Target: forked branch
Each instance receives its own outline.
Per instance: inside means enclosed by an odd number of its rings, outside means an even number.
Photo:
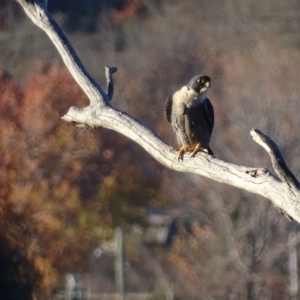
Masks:
[[[74,122],[89,127],[103,127],[114,130],[135,141],[157,160],[167,167],[177,171],[194,173],[237,187],[262,196],[272,201],[274,205],[287,215],[300,222],[300,208],[299,201],[300,197],[299,184],[296,178],[286,166],[278,148],[273,141],[258,130],[251,131],[254,140],[266,149],[270,155],[274,169],[279,179],[268,170],[264,168],[251,168],[232,164],[201,152],[192,160],[186,158],[183,162],[178,162],[176,154],[170,152],[170,147],[165,143],[154,133],[134,118],[123,112],[113,108],[110,103],[113,93],[113,79],[112,74],[117,70],[113,68],[106,68],[107,84],[107,89],[105,93],[87,72],[70,43],[56,22],[48,12],[43,4],[37,0],[15,0],[20,3],[29,18],[39,27],[46,32],[60,53],[66,65],[77,82],[85,92],[90,100],[90,105],[83,109],[71,107],[66,115],[61,118],[69,122]]]

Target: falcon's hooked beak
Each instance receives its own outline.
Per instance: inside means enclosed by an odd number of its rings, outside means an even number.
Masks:
[[[210,81],[206,81],[204,84],[204,87],[201,88],[199,92],[202,93],[207,92],[207,91],[211,86],[211,85]]]

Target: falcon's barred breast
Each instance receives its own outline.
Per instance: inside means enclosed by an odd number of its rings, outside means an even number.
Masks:
[[[178,160],[182,160],[183,156],[186,151],[191,152],[191,157],[194,157],[198,151],[202,151],[212,155],[214,155],[209,145],[214,123],[214,110],[210,100],[205,96],[211,84],[211,80],[210,77],[203,75],[197,75],[190,80],[189,84],[183,87],[179,90],[171,97],[167,99],[165,109],[167,120],[171,123],[179,144],[180,148],[175,150],[179,150]]]

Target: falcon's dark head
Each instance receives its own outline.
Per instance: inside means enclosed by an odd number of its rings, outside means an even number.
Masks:
[[[189,81],[188,87],[192,88],[195,92],[200,93],[206,93],[208,89],[211,85],[211,81],[210,77],[209,77],[205,75],[198,75],[194,77]]]

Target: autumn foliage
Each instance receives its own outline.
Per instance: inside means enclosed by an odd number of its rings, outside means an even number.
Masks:
[[[86,105],[86,98],[67,70],[57,63],[47,66],[39,63],[28,77],[24,88],[3,73],[0,79],[0,120],[2,131],[1,145],[0,192],[0,238],[1,242],[0,257],[2,268],[0,283],[1,295],[5,289],[8,299],[18,299],[19,295],[26,295],[30,300],[30,295],[44,294],[56,284],[59,274],[63,274],[64,270],[84,269],[88,252],[102,240],[111,236],[111,228],[129,220],[138,222],[145,213],[145,207],[157,198],[155,189],[159,184],[156,177],[151,176],[152,168],[130,163],[131,158],[126,149],[132,147],[131,143],[119,137],[116,141],[116,133],[103,134],[107,132],[77,129],[72,125],[61,121],[60,117],[72,105]],[[18,289],[11,288],[14,284]]]
[[[85,270],[90,253],[102,241],[110,238],[114,227],[120,225],[128,229],[128,225],[145,222],[146,209],[150,206],[160,207],[170,199],[167,215],[179,220],[176,233],[170,245],[144,248],[142,230],[125,241],[127,268],[134,266],[134,275],[144,276],[142,267],[144,263],[156,269],[157,285],[172,291],[175,299],[267,299],[278,300],[289,299],[289,251],[287,237],[290,232],[295,232],[299,239],[299,226],[289,222],[265,199],[202,177],[169,171],[159,165],[134,143],[114,132],[105,129],[83,130],[59,119],[70,106],[86,107],[88,101],[67,70],[51,58],[59,56],[42,31],[32,26],[29,20],[21,21],[13,19],[14,13],[6,14],[3,9],[0,14],[0,31],[10,27],[10,32],[0,38],[2,67],[12,74],[13,78],[2,72],[0,79],[0,121],[2,132],[0,142],[0,295],[7,295],[6,299],[23,299],[47,294],[66,272]],[[271,136],[278,145],[290,169],[299,178],[300,138],[299,134],[300,88],[298,81],[300,71],[299,32],[300,26],[297,3],[292,1],[224,1],[221,6],[218,1],[177,0],[119,1],[71,1],[67,10],[75,28],[85,28],[87,18],[92,18],[96,25],[93,34],[73,33],[68,36],[90,74],[104,88],[105,82],[103,66],[107,64],[119,67],[115,77],[115,93],[112,105],[134,116],[155,132],[171,146],[176,145],[175,137],[164,115],[164,100],[196,74],[204,73],[212,77],[212,87],[207,94],[215,108],[215,127],[212,135],[211,146],[217,157],[241,165],[272,168],[266,151],[252,141],[249,132],[254,126]],[[91,4],[115,3],[100,12],[91,8]],[[61,15],[53,15],[62,25],[66,22]],[[45,63],[32,64],[39,56]],[[2,1],[7,9],[13,1]],[[144,15],[146,6],[148,18],[138,18]],[[68,1],[48,1],[59,4]],[[21,83],[14,78],[24,78]]]

